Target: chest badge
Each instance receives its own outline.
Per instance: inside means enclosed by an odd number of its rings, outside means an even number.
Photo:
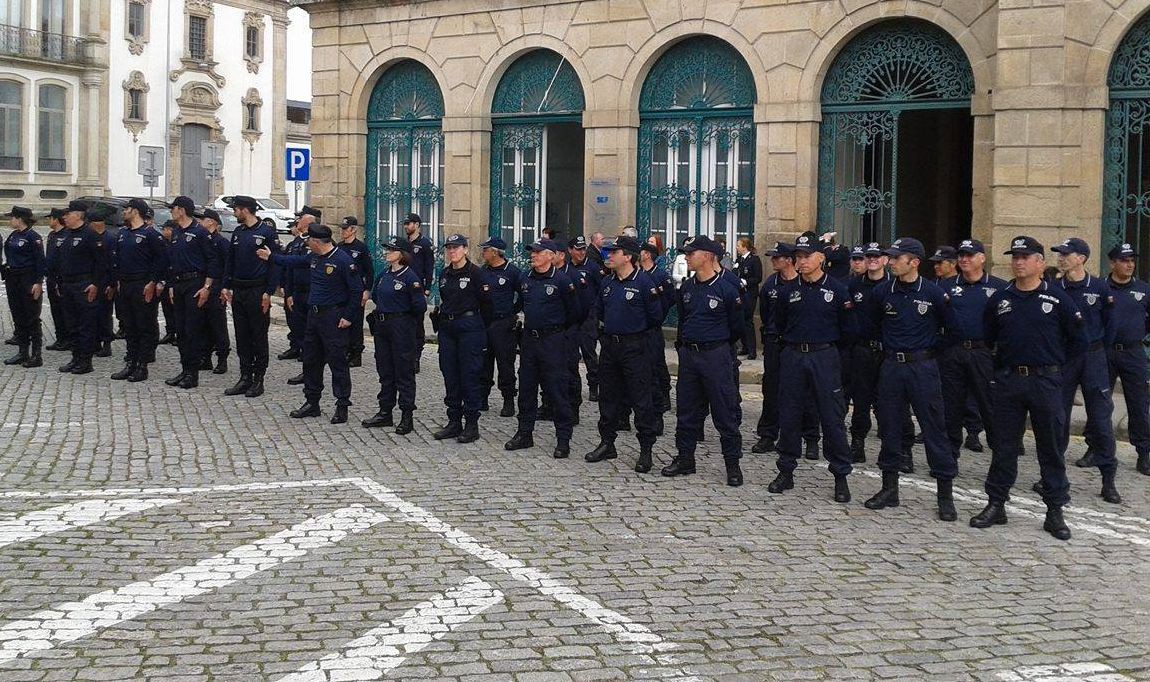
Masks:
[[[921,315],[926,315],[929,310],[929,306],[925,303],[919,303],[917,306],[917,312]]]
[[[459,283],[459,287],[461,290],[467,288],[467,287],[469,283],[469,278],[460,278]]]
[[[1143,292],[1139,292],[1135,291],[1137,292],[1132,292],[1132,296],[1136,301],[1141,302],[1144,297],[1144,293]]]
[[[628,300],[632,300],[636,294],[632,291],[626,291],[625,294],[625,299]],[[689,298],[685,299],[689,301]]]
[[[413,251],[414,253],[418,253],[420,252],[422,247],[417,245],[413,246]]]
[[[1094,306],[1098,300],[1099,296],[1096,294],[1091,293],[1087,293],[1083,295],[1083,296],[1088,306]]]
[[[186,234],[185,237],[185,241],[189,243],[193,241],[196,235],[192,234]]]
[[[708,302],[710,308],[713,309],[717,309],[719,303],[720,302],[714,299],[710,299]]]
[[[398,291],[403,289],[403,284],[400,280],[396,280],[393,286],[394,290]]]
[[[82,239],[83,238],[73,238],[72,240],[72,244],[73,246],[77,246],[81,243]]]
[[[832,302],[834,298],[834,293],[829,291],[824,293],[824,300],[828,303]]]
[[[550,296],[554,294],[556,288],[552,285],[546,285],[545,288],[546,295]]]
[[[505,285],[507,281],[505,277],[499,277],[498,280],[499,285]]]
[[[1046,314],[1050,314],[1053,310],[1053,304],[1048,302],[1042,302],[1041,307],[1042,311]]]
[[[139,244],[143,242],[144,240],[143,236],[136,236],[135,239],[135,243]]]
[[[325,274],[330,276],[334,273],[336,269],[334,265],[326,265],[325,268]]]
[[[264,237],[260,236],[255,236],[254,238],[254,242],[257,247],[262,246],[264,243]]]

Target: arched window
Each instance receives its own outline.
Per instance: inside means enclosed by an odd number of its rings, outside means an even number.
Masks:
[[[373,89],[368,111],[368,160],[365,205],[366,240],[371,249],[391,235],[401,233],[403,221],[408,213],[420,214],[425,235],[436,245],[442,240],[443,189],[443,149],[442,118],[444,114],[443,96],[433,74],[423,65],[413,60],[405,60],[387,69]]]
[[[490,234],[501,237],[510,245],[535,241],[544,227],[551,227],[568,238],[582,232],[584,164],[584,135],[581,122],[585,101],[583,89],[575,70],[565,58],[552,50],[538,49],[519,57],[501,78],[494,94],[492,112]]]
[[[733,252],[736,238],[753,235],[755,142],[752,107],[757,97],[752,75],[741,55],[730,44],[712,37],[697,37],[680,42],[660,57],[645,80],[640,97],[640,115],[637,224],[643,237],[655,233],[670,247],[680,245],[687,237],[702,234],[725,240],[728,250]]]
[[[0,81],[0,170],[23,170],[23,86],[19,83],[12,81]]]
[[[39,87],[38,135],[38,171],[63,172],[67,170],[65,153],[66,145],[66,92],[63,86],[46,84]]]
[[[1123,39],[1115,53],[1109,71],[1110,106],[1106,123],[1102,227],[1102,252],[1106,253],[1117,243],[1132,243],[1139,256],[1138,271],[1145,273],[1150,263],[1150,170],[1147,163],[1150,159],[1150,14],[1138,20]]]
[[[822,89],[818,201],[818,226],[821,232],[837,231],[839,243],[888,242],[896,236],[916,236],[927,244],[952,244],[969,235],[971,217],[973,125],[969,107],[975,84],[969,62],[959,45],[944,30],[921,20],[896,20],[876,25],[852,39],[833,61]]]

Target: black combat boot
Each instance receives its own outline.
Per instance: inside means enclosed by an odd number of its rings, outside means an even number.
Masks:
[[[552,454],[553,458],[558,459],[565,459],[569,457],[570,453],[570,444],[569,440],[559,440]]]
[[[760,437],[752,447],[752,452],[758,454],[762,454],[771,452],[775,450],[775,441],[767,437]]]
[[[185,389],[190,389],[198,387],[199,383],[198,381],[199,371],[189,371],[177,386],[178,388]]]
[[[433,433],[433,439],[438,440],[444,440],[450,438],[457,438],[462,432],[463,428],[461,422],[457,420],[450,421],[442,428]]]
[[[348,407],[344,405],[337,405],[334,413],[330,420],[330,424],[342,424],[348,422]]]
[[[413,412],[411,411],[405,410],[401,412],[401,417],[400,421],[396,427],[395,432],[398,435],[405,435],[411,433],[413,430]]]
[[[104,358],[112,356],[111,343],[110,341],[105,341],[99,344],[98,349],[95,355],[97,357]]]
[[[27,343],[19,344],[17,353],[4,360],[3,363],[9,366],[22,365],[29,359],[28,349],[29,347]]]
[[[948,522],[953,522],[957,520],[957,513],[953,498],[953,488],[951,480],[940,480],[937,481],[937,496],[938,516],[940,520]]]
[[[1044,525],[1044,530],[1057,539],[1065,541],[1071,539],[1071,532],[1064,520],[1061,507],[1048,507],[1045,518]]]
[[[288,385],[302,385],[305,380],[304,374],[302,371],[297,375],[286,380]]]
[[[585,455],[585,462],[594,463],[610,459],[615,459],[618,455],[615,447],[614,442],[601,441],[599,445],[593,450]]]
[[[725,459],[725,464],[727,479],[727,485],[731,487],[740,487],[743,483],[743,477],[738,459]]]
[[[240,377],[236,384],[224,391],[224,395],[229,396],[246,395],[247,391],[251,388],[252,382],[252,376],[250,372],[246,371],[241,371]]]
[[[680,455],[675,457],[670,464],[661,470],[661,474],[666,477],[671,477],[683,475],[691,475],[696,473],[696,464],[693,456],[684,456]]]
[[[358,351],[353,352],[349,352],[348,364],[349,368],[357,368],[362,366],[362,352]]]
[[[94,370],[91,356],[86,354],[80,356],[75,366],[71,370],[72,375],[81,375],[93,372]]]
[[[321,412],[319,404],[308,400],[301,407],[294,410],[289,413],[290,417],[300,419],[298,418],[316,417],[320,416]]]
[[[126,380],[131,374],[136,363],[127,360],[121,369],[110,376],[111,380]]]
[[[253,372],[251,385],[245,393],[245,397],[250,398],[260,397],[264,392],[265,388],[264,383],[264,375],[263,371]]]
[[[793,489],[794,485],[793,473],[789,471],[779,471],[774,480],[768,486],[768,492],[775,494],[779,494],[789,490]]]
[[[58,371],[61,373],[70,373],[76,367],[79,362],[79,355],[73,351],[71,358],[68,363],[63,365],[59,366]]]
[[[37,336],[32,339],[30,346],[29,356],[22,365],[26,368],[33,368],[43,366],[42,351],[42,338]]]
[[[148,363],[144,362],[137,362],[134,366],[132,373],[128,376],[127,381],[129,382],[136,383],[144,381],[148,379]]]
[[[457,438],[457,442],[463,444],[478,441],[480,436],[478,426],[478,419],[467,419],[463,429]]]
[[[361,426],[368,428],[390,427],[394,425],[393,418],[391,410],[385,410],[381,407],[377,413],[371,417],[361,421]]]
[[[653,465],[652,448],[649,446],[641,446],[641,452],[634,468],[635,472],[644,474],[650,472]]]
[[[515,416],[516,409],[515,404],[515,393],[504,394],[502,408],[499,413],[499,416],[507,418]]]
[[[852,436],[850,447],[850,451],[852,459],[852,463],[866,463],[865,446],[865,440],[860,437]]]
[[[165,380],[166,385],[174,387],[179,385],[184,379],[189,372],[185,369],[181,369],[180,373],[177,375]]]
[[[851,494],[846,474],[836,474],[835,478],[834,501],[841,503],[849,503],[851,500]]]
[[[805,441],[804,458],[808,460],[818,460],[820,456],[819,449],[819,444],[817,440],[812,439]]]
[[[884,471],[882,474],[882,486],[879,492],[866,501],[864,505],[867,509],[877,510],[890,507],[898,507],[900,503],[899,500],[899,472],[890,472]]]
[[[504,450],[509,451],[513,451],[530,448],[534,446],[533,435],[531,432],[517,430],[510,440],[505,443]]]
[[[1121,504],[1122,500],[1120,495],[1116,488],[1115,481],[1116,475],[1115,471],[1102,476],[1102,482],[1101,495],[1104,501],[1111,504]]]
[[[228,353],[217,353],[217,363],[214,369],[212,370],[213,374],[220,375],[228,373]]]
[[[981,512],[970,519],[969,526],[976,528],[988,528],[994,525],[1006,525],[1007,519],[1004,503],[991,500]]]
[[[299,358],[301,355],[301,350],[297,347],[292,346],[276,356],[278,360],[291,360]]]

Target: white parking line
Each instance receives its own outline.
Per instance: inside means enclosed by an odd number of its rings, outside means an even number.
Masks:
[[[1011,671],[998,672],[996,677],[1001,682],[1133,682],[1133,678],[1117,673],[1113,667],[1099,662],[1084,662],[1080,663],[1071,663],[1022,667]]]
[[[470,577],[458,586],[430,600],[421,602],[390,623],[370,630],[364,635],[347,643],[342,651],[325,656],[300,667],[297,672],[280,678],[280,682],[327,682],[337,680],[358,680],[379,679],[387,672],[403,664],[408,657],[447,635],[455,628],[468,622],[487,609],[503,600],[503,594],[478,578]]]
[[[83,501],[31,512],[14,519],[0,521],[0,547],[16,543],[35,539],[42,536],[112,520],[135,513],[158,507],[177,503],[179,499],[167,498],[152,498],[148,499],[128,499]]]
[[[18,490],[0,492],[0,498],[18,498],[22,499],[84,497],[118,497],[147,494],[160,495],[188,495],[200,493],[251,492],[340,486],[345,485],[356,485],[360,478],[338,478],[317,480],[256,482],[251,483],[172,487],[132,488],[80,489],[52,491]]]
[[[12,660],[33,652],[50,649],[61,643],[71,642],[154,610],[225,586],[290,560],[302,557],[312,550],[339,542],[349,534],[361,532],[388,519],[385,515],[361,505],[355,505],[318,517],[309,519],[273,535],[156,577],[92,595],[82,601],[64,603],[35,613],[0,628],[0,662]]]

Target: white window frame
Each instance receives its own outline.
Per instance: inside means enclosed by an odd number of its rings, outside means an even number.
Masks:
[[[525,227],[524,215],[527,207],[519,206],[513,207],[512,225],[501,225],[501,232],[510,229],[515,243],[525,243],[523,236],[525,230],[530,229],[534,230],[534,239],[539,239],[544,228],[547,187],[548,127],[544,126],[539,147],[505,147],[499,151],[503,158],[507,149],[514,150],[513,173],[514,179],[513,186],[522,185],[529,172],[524,156],[525,149],[535,149],[534,174],[535,186],[539,193],[539,199],[533,205],[534,228]],[[501,174],[507,165],[506,161],[501,161]],[[501,222],[504,211],[500,210]]]
[[[19,101],[16,105],[8,104],[0,104],[0,111],[7,111],[16,110],[18,119],[14,130],[18,136],[16,148],[17,154],[15,158],[20,158],[20,169],[0,169],[0,172],[19,173],[27,172],[27,136],[24,131],[27,123],[28,98],[27,94],[28,90],[27,83],[17,80],[5,78],[0,83],[14,85],[19,91]]]

